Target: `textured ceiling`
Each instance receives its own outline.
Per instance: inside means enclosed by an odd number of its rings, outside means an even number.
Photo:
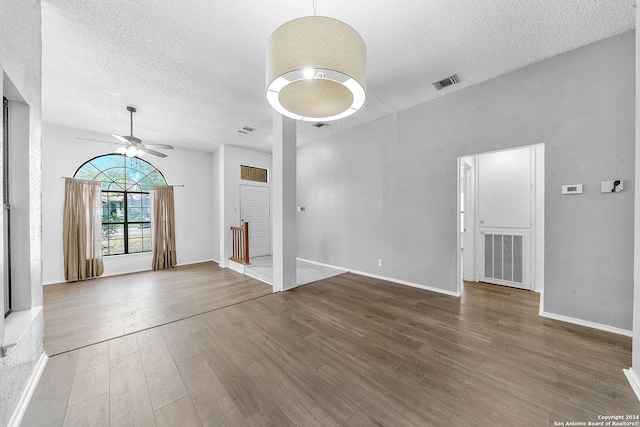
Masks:
[[[213,151],[222,143],[271,151],[272,112],[264,96],[266,43],[273,30],[290,19],[313,14],[313,0],[190,0],[186,1],[164,0],[42,0],[43,54],[43,121],[89,132],[129,134],[127,104],[138,108],[134,123],[134,134],[148,143],[167,143],[179,147]],[[527,65],[634,28],[635,1],[631,0],[416,0],[317,0],[317,14],[340,19],[358,30],[367,45],[367,102],[362,110],[325,128],[316,128],[305,122],[298,123],[298,144],[307,143],[523,67]],[[431,83],[457,73],[462,83],[437,92]],[[236,132],[244,125],[257,129],[247,136]]]

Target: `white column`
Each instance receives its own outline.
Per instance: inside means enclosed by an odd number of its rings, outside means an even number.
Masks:
[[[219,187],[218,191],[219,203],[219,265],[222,268],[228,268],[228,263],[229,251],[228,246],[230,237],[227,233],[227,220],[225,212],[226,205],[225,182],[225,164],[226,164],[225,160],[226,153],[224,144],[219,148],[218,155],[218,183]]]
[[[296,261],[297,251],[296,216],[296,121],[274,111],[273,122],[273,143],[271,181],[272,194],[273,260],[273,291],[283,291],[296,287]]]

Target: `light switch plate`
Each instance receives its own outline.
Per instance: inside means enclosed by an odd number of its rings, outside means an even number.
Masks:
[[[623,189],[623,181],[621,180],[616,180],[612,181],[602,181],[601,184],[601,192],[605,193],[614,192],[621,192]]]

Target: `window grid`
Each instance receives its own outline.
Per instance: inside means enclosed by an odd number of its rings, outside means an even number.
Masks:
[[[163,186],[167,185],[162,173],[149,163],[140,159],[113,154],[97,157],[83,164],[74,174],[75,178],[94,180],[102,182],[102,244],[104,256],[147,252],[151,252],[149,187],[154,185]]]

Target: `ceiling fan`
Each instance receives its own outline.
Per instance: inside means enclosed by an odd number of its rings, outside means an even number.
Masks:
[[[173,149],[173,146],[166,144],[143,144],[141,139],[138,138],[133,135],[133,114],[137,111],[135,107],[127,106],[127,109],[130,113],[130,135],[126,136],[115,134],[110,134],[119,141],[113,143],[121,146],[114,152],[131,157],[141,157],[146,153],[160,157],[168,157],[164,154],[153,149]],[[77,137],[79,139],[110,143],[109,142]]]

